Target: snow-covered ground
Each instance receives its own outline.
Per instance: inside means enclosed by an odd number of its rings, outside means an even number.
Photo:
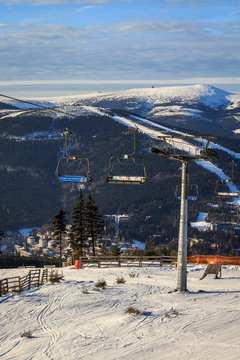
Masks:
[[[240,270],[236,267],[223,267],[222,279],[215,279],[213,275],[208,275],[203,281],[199,280],[205,269],[202,265],[193,265],[188,267],[188,293],[172,292],[176,285],[177,270],[171,267],[125,268],[89,268],[77,270],[67,268],[63,270],[64,278],[61,283],[54,285],[46,284],[39,288],[34,288],[21,294],[7,295],[0,298],[1,329],[0,358],[4,360],[48,359],[57,360],[61,359],[108,360],[132,359],[143,360],[159,359],[230,360],[238,359],[240,351]],[[5,270],[1,269],[0,278],[22,274],[28,270],[13,269]],[[94,291],[94,283],[102,278],[107,282],[106,290]],[[136,307],[143,312],[136,316],[125,314],[125,310],[130,306]],[[116,284],[117,276],[125,278],[126,284]],[[21,337],[22,332],[30,330],[32,338]],[[89,290],[88,295],[82,292],[83,286]],[[130,277],[129,273],[135,273],[136,277]]]

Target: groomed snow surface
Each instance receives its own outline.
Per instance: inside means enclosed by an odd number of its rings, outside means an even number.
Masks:
[[[0,298],[1,329],[0,356],[2,360],[10,359],[27,360],[61,359],[68,360],[127,360],[175,359],[214,360],[239,359],[240,347],[240,268],[231,266],[223,267],[222,279],[215,279],[215,275],[208,275],[203,281],[199,280],[206,267],[202,265],[193,265],[188,267],[188,293],[172,292],[176,286],[177,269],[170,267],[116,268],[87,268],[78,270],[63,268],[64,278],[60,283],[54,285],[46,284],[41,287],[27,290],[20,294],[6,295]],[[14,269],[0,271],[0,279],[11,276],[24,275],[28,270]],[[94,291],[94,285],[99,279],[105,279],[107,286],[106,290]],[[129,315],[124,312],[131,305],[142,311],[140,315]],[[116,283],[116,277],[124,277],[126,281],[125,285]],[[32,332],[32,337],[21,337],[21,333],[28,331]],[[83,286],[89,290],[88,295],[82,292]],[[136,277],[130,277],[129,273],[134,273]]]

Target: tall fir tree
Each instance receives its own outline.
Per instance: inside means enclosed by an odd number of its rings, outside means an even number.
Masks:
[[[96,244],[97,240],[101,235],[104,229],[104,224],[102,216],[98,213],[98,208],[95,204],[95,201],[92,199],[91,194],[88,194],[88,198],[86,204],[85,203],[86,221],[86,227],[87,235],[90,240],[90,243],[92,247],[93,256],[97,255],[96,254]]]
[[[144,255],[147,256],[157,256],[159,255],[159,251],[156,248],[155,242],[153,237],[152,236],[151,234],[146,241],[145,244],[145,248]]]
[[[110,251],[110,255],[115,256],[120,256],[120,255],[122,251],[121,252],[121,247],[119,245],[119,238],[117,238],[116,243],[114,246],[113,245]]]
[[[70,235],[70,245],[74,251],[77,258],[83,255],[83,251],[86,246],[87,237],[86,230],[86,222],[85,207],[82,190],[80,190],[80,194],[78,200],[78,202],[72,213],[72,216],[73,224],[71,228]]]
[[[61,268],[62,266],[62,257],[63,243],[62,245],[63,239],[63,235],[66,231],[65,218],[65,213],[63,210],[59,210],[59,212],[55,215],[53,220],[52,223],[53,228],[52,228],[54,239],[55,239],[54,246],[55,247],[59,248],[60,257],[59,264]]]

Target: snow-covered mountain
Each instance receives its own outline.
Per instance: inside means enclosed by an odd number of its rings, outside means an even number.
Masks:
[[[188,131],[192,130],[202,134],[207,132],[214,135],[230,137],[239,133],[240,109],[240,94],[236,94],[227,92],[209,85],[195,85],[193,86],[165,87],[157,88],[141,88],[112,93],[97,93],[85,95],[63,97],[35,99],[30,99],[37,105],[41,105],[53,109],[54,107],[62,111],[82,116],[101,115],[106,114],[106,111],[123,111],[141,116],[158,123],[180,128]],[[11,100],[6,103],[20,110],[20,112],[12,109],[1,109],[1,115],[14,116],[21,116],[21,111],[25,109],[36,111],[37,106],[21,103]],[[45,111],[46,116],[56,116],[52,111]],[[62,117],[66,115],[59,113],[57,117]],[[29,110],[29,117],[33,113]],[[43,116],[43,109],[41,113]]]
[[[26,197],[18,199],[20,186],[18,178],[21,179],[21,187],[30,192],[33,184],[35,189],[29,197],[28,207],[32,214],[37,212],[32,202],[34,197],[38,197],[42,190],[45,195],[39,199],[40,203],[50,208],[56,196],[60,202],[56,207],[62,204],[69,208],[70,204],[66,194],[67,188],[56,183],[54,173],[58,157],[64,152],[64,140],[61,135],[62,131],[67,128],[71,130],[75,137],[70,145],[73,153],[77,153],[87,157],[91,160],[92,175],[94,180],[88,187],[90,191],[95,192],[104,210],[117,212],[112,201],[113,194],[120,192],[106,187],[105,183],[107,175],[109,157],[114,154],[120,155],[133,148],[131,138],[124,136],[128,127],[137,126],[142,134],[138,137],[137,152],[147,158],[149,184],[160,178],[161,168],[166,161],[162,159],[156,163],[156,157],[149,152],[153,141],[155,145],[159,142],[158,137],[163,134],[181,135],[186,133],[197,135],[213,135],[218,137],[210,146],[221,153],[221,159],[212,163],[201,163],[197,164],[206,169],[210,178],[216,176],[224,179],[229,178],[228,160],[233,158],[238,162],[240,157],[239,153],[240,127],[240,95],[227,92],[208,85],[197,85],[191,86],[135,89],[113,93],[97,93],[84,95],[52,98],[25,99],[27,104],[13,99],[0,98],[0,135],[1,143],[0,147],[1,157],[0,167],[2,184],[11,183],[13,187],[10,195],[12,204],[26,201]],[[0,209],[4,214],[3,218],[7,219],[9,212],[14,218],[18,214],[7,206],[7,199]],[[148,194],[134,190],[136,196],[139,202],[148,200]],[[125,210],[131,205],[128,201],[123,207],[120,199],[115,199],[117,208],[121,207]],[[106,194],[111,193],[110,197],[100,195],[102,187]],[[197,143],[191,146],[194,152],[199,147]],[[181,142],[181,147],[189,147],[188,143]],[[2,192],[3,199],[7,198],[7,192]],[[34,219],[34,224],[24,224],[35,226],[39,224]],[[43,211],[39,221],[47,214]],[[17,196],[13,195],[18,187]],[[151,192],[155,186],[151,184]],[[148,182],[144,188],[148,189]],[[201,170],[195,170],[196,174]],[[165,171],[169,171],[168,166]]]

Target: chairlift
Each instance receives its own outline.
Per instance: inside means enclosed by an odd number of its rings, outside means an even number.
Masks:
[[[228,183],[232,183],[233,182],[234,174],[234,166],[236,166],[235,162],[233,161],[229,163],[232,168],[232,174],[231,179],[222,180],[222,179],[216,181],[215,190],[215,196],[225,198],[235,198],[239,197],[240,193],[238,192],[229,191]]]
[[[107,183],[124,184],[144,184],[147,176],[146,169],[143,159],[134,156],[136,152],[136,134],[139,129],[130,128],[128,132],[133,132],[134,136],[134,146],[133,153],[129,154],[125,154],[119,157],[112,156],[109,161],[109,167],[108,172]],[[126,166],[131,166],[131,172],[134,168],[135,174],[129,175],[128,171],[126,171]],[[120,167],[120,173],[118,172]],[[141,174],[139,174],[140,169]],[[118,171],[115,169],[118,168]],[[136,174],[137,169],[138,173]]]
[[[236,198],[240,196],[239,192],[233,192],[229,191],[229,188],[227,187],[227,183],[231,183],[232,181],[232,179],[229,179],[225,180],[217,180],[216,183],[215,190],[215,194],[217,197],[230,198]]]
[[[190,184],[188,188],[188,193],[187,200],[194,201],[198,200],[198,185],[196,184]],[[177,200],[181,200],[181,196],[179,194],[179,190],[181,185],[179,183],[176,187],[175,194],[175,196]]]
[[[67,149],[68,143],[68,136],[72,134],[70,131],[67,130],[63,132],[62,136],[65,136],[65,156],[61,157],[58,161],[57,167],[55,172],[57,179],[61,182],[87,183],[92,181],[92,179],[90,175],[90,164],[88,158],[75,156],[69,154]],[[71,170],[72,166],[70,165],[72,161],[79,166],[83,163],[85,163],[85,171],[84,175],[80,175],[76,173],[76,166],[73,175]]]

